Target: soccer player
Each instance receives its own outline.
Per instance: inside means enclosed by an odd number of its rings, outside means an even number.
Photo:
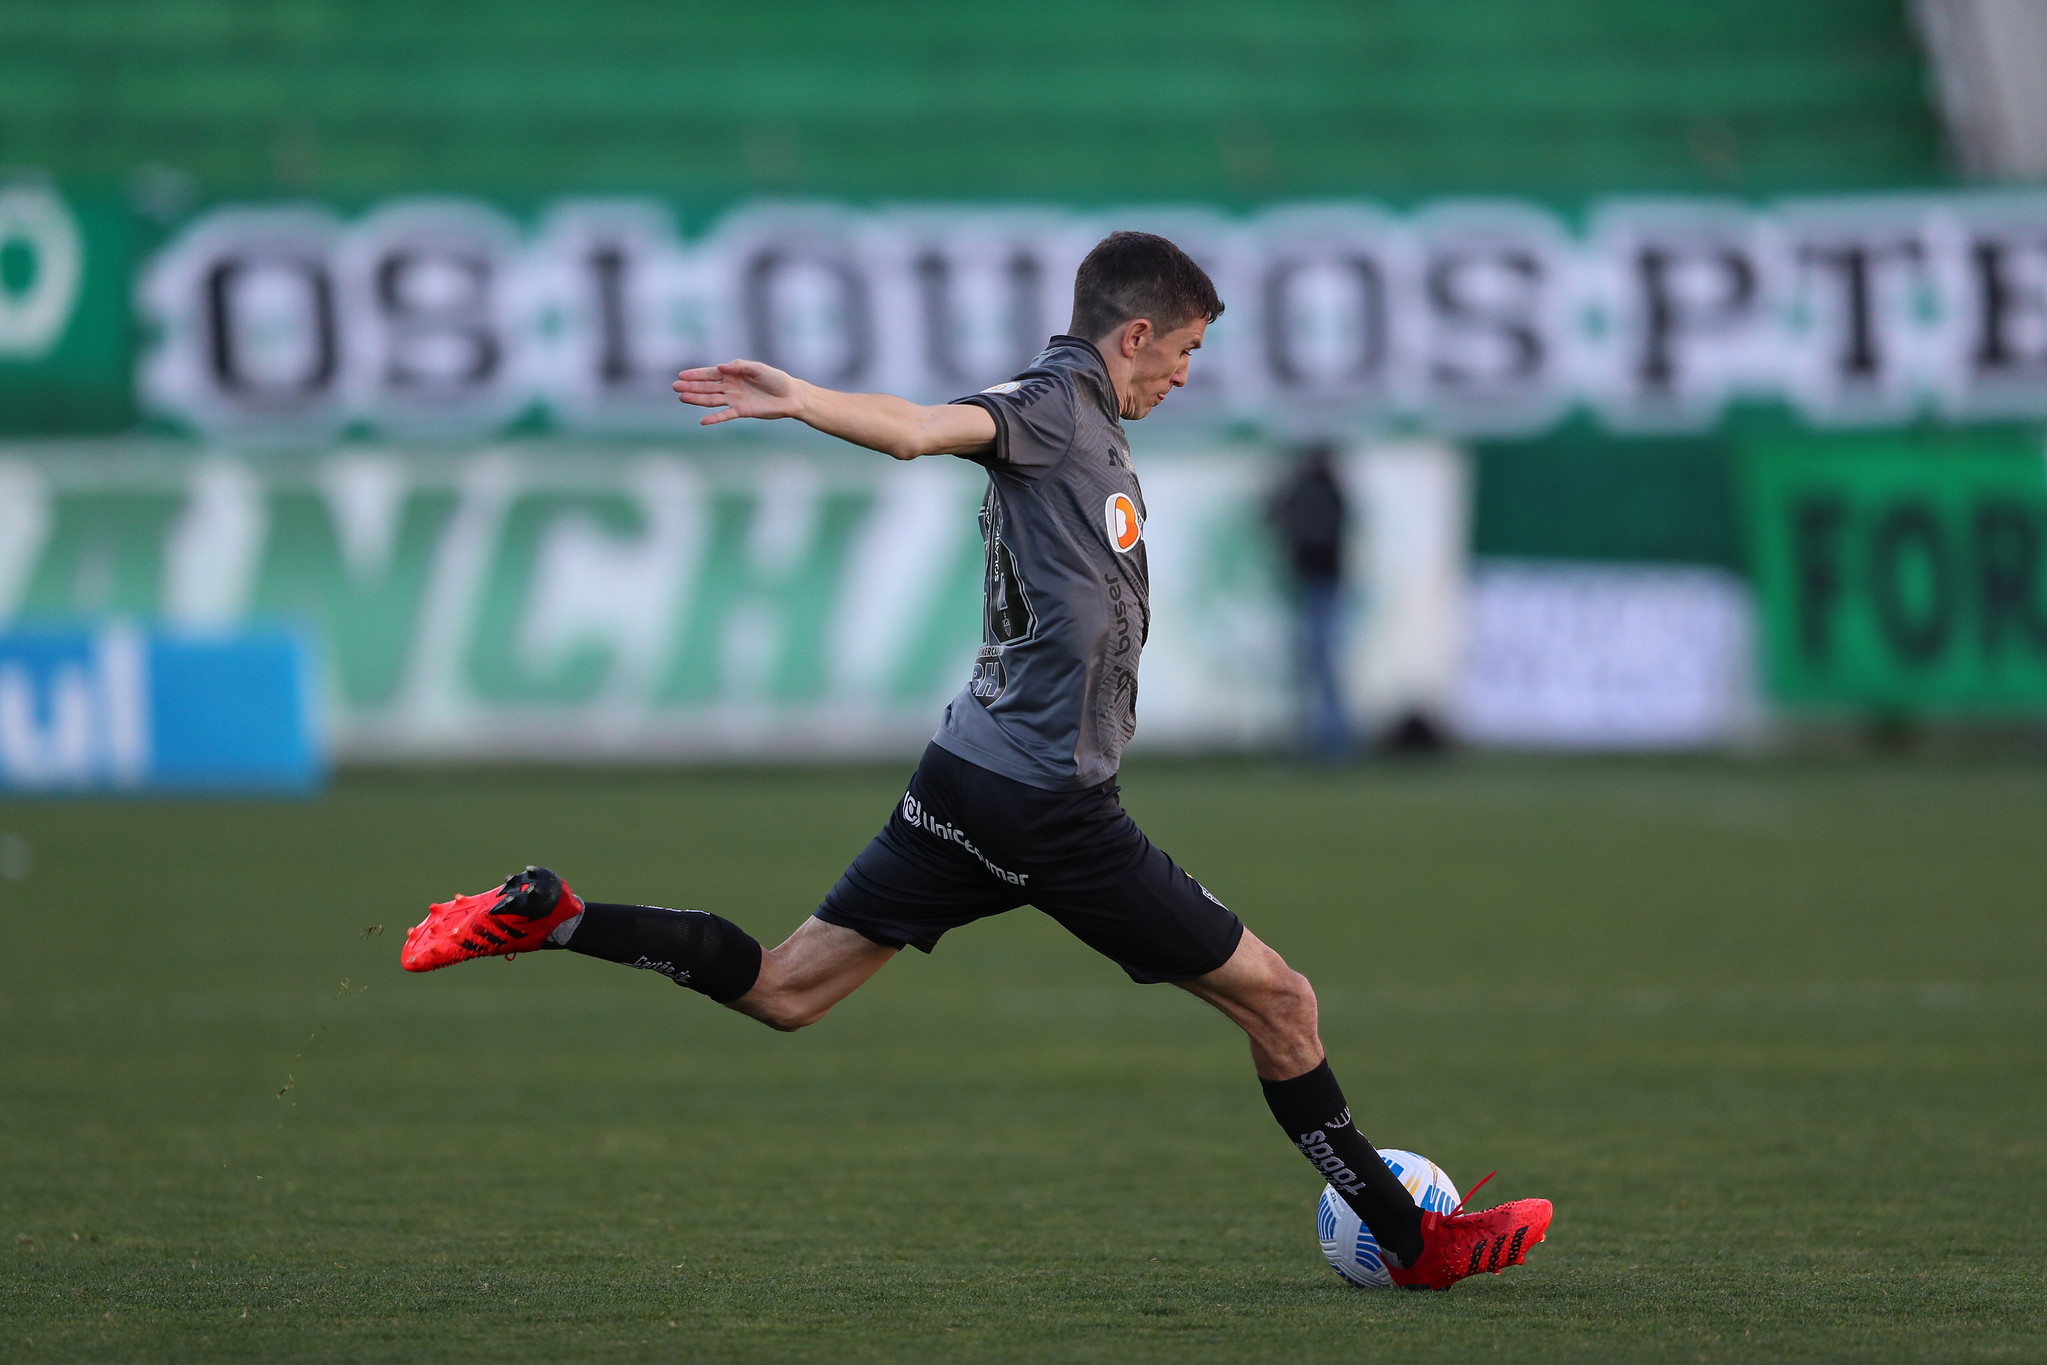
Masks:
[[[806,921],[770,951],[734,923],[709,912],[582,900],[552,871],[531,866],[493,890],[439,904],[406,936],[402,965],[423,972],[471,958],[557,947],[658,973],[781,1031],[814,1024],[907,945],[929,952],[946,931],[1029,903],[1144,983],[1173,982],[1242,1026],[1268,1106],[1291,1140],[1375,1234],[1396,1284],[1442,1289],[1471,1274],[1519,1263],[1551,1222],[1551,1204],[1530,1198],[1478,1213],[1422,1211],[1360,1131],[1323,1051],[1311,984],[1143,834],[1118,801],[1118,760],[1135,727],[1138,659],[1149,625],[1144,502],[1122,424],[1141,419],[1187,380],[1192,354],[1224,307],[1205,271],[1158,235],[1118,231],[1097,244],[1077,270],[1071,326],[1016,377],[946,405],[922,406],[890,395],[831,392],[754,360],[683,371],[672,386],[682,402],[711,409],[701,423],[788,418],[900,460],[952,453],[985,466],[990,480],[979,517],[985,542],[984,640],[968,682],[952,700],[889,820]]]

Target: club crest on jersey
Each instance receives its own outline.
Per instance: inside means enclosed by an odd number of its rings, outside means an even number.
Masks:
[[[1008,394],[1016,392],[1022,387],[1021,381],[1012,380],[989,386],[980,392],[991,394]]]
[[[1105,520],[1107,532],[1112,545],[1118,553],[1127,553],[1139,543],[1143,534],[1143,522],[1131,497],[1123,492],[1110,495],[1105,505]]]

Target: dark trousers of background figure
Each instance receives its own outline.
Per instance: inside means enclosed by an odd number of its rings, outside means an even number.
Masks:
[[[1302,705],[1300,740],[1304,754],[1321,762],[1340,761],[1350,755],[1354,741],[1344,705],[1340,665],[1343,649],[1342,587],[1338,580],[1296,580],[1297,640],[1297,681]]]

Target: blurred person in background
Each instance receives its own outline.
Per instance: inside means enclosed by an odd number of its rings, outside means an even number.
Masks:
[[[1325,440],[1304,447],[1291,477],[1274,496],[1269,509],[1271,521],[1282,542],[1294,593],[1297,682],[1302,706],[1300,739],[1304,754],[1321,762],[1337,762],[1349,756],[1355,743],[1345,711],[1339,664],[1342,642],[1343,557],[1350,512],[1333,466],[1336,446]]]

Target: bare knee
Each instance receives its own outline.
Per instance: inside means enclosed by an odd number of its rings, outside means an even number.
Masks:
[[[727,1003],[729,1007],[780,1032],[795,1032],[818,1021],[829,1007],[829,1001],[819,1005],[816,992],[804,990],[802,981],[776,951],[763,952],[759,973],[753,986],[744,995]]]
[[[1318,1033],[1318,1004],[1312,985],[1305,976],[1289,967],[1282,966],[1274,975],[1269,987],[1263,1012],[1270,1027],[1281,1033],[1312,1038]]]
[[[1289,967],[1281,957],[1247,931],[1238,949],[1224,966],[1201,978],[1180,984],[1222,1010],[1253,1036],[1254,1041],[1303,1039],[1312,1043],[1317,1033],[1317,1004],[1314,990],[1305,976]]]
[[[730,1007],[780,1032],[792,1033],[818,1022],[830,1008],[801,999],[794,993],[758,986],[739,999],[730,1003]]]
[[[1181,985],[1220,1009],[1247,1033],[1258,1075],[1267,1080],[1284,1080],[1312,1071],[1322,1060],[1316,997],[1306,977],[1290,968],[1279,955],[1246,930],[1237,950],[1220,969]]]
[[[873,942],[857,932],[813,918],[805,920],[780,947],[763,952],[758,975],[752,988],[728,1006],[781,1032],[794,1032],[818,1022],[841,1000],[869,978],[897,952],[895,948]]]
[[[1267,1080],[1283,1080],[1306,1073],[1322,1061],[1316,998],[1308,979],[1280,963],[1259,984],[1259,989],[1245,1003],[1250,1007],[1237,1017],[1248,1035],[1258,1073]]]

